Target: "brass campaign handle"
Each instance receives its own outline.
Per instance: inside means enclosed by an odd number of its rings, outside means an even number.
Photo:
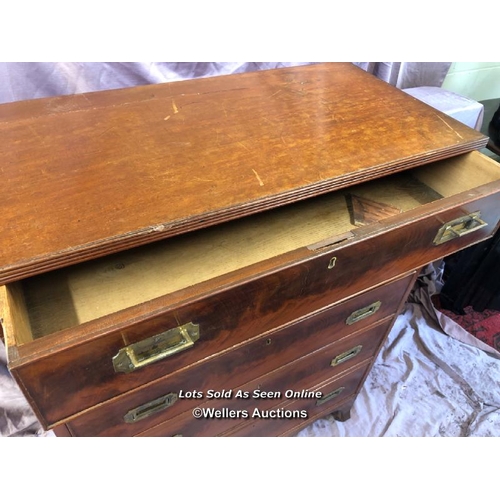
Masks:
[[[188,323],[125,347],[119,350],[112,360],[115,372],[129,373],[166,358],[193,346],[195,341],[199,339],[199,326],[192,323]]]
[[[134,423],[171,406],[177,401],[178,395],[174,393],[170,393],[168,394],[139,406],[127,412],[127,413],[123,418],[126,423]]]
[[[480,219],[481,213],[477,211],[455,219],[444,224],[439,230],[433,241],[434,245],[438,245],[459,237],[469,234],[482,228],[488,225],[486,222]]]
[[[358,345],[340,354],[334,358],[331,362],[331,366],[336,366],[349,360],[354,358],[355,357],[360,353],[362,349],[362,345]]]
[[[346,387],[339,387],[339,388],[324,396],[316,401],[316,406],[319,406],[337,397],[342,393],[345,388]]]
[[[367,306],[355,311],[346,319],[346,324],[351,325],[372,315],[376,313],[382,305],[381,301],[377,301]]]

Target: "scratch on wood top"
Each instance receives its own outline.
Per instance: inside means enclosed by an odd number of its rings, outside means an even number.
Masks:
[[[93,104],[91,100],[84,94],[86,93],[83,93],[79,95],[83,98],[81,99],[85,100],[88,104],[92,105]]]
[[[224,136],[225,135],[231,139],[233,141],[239,145],[243,148],[248,151],[251,151],[244,143],[240,141],[236,141],[228,132],[224,132]],[[217,142],[218,140],[218,135],[217,136]],[[218,133],[218,131],[216,132]]]
[[[38,133],[34,125],[28,124],[28,126],[33,135],[43,143],[45,143],[45,139]]]
[[[195,176],[193,176],[192,179],[197,181],[199,182],[203,182],[214,183],[216,182],[212,179],[205,179]]]
[[[179,110],[174,100],[172,98],[172,107],[174,114],[176,114],[180,111]]]
[[[457,135],[461,139],[463,139],[463,137],[450,125],[440,116],[436,114],[437,117]]]
[[[289,146],[288,145],[285,140],[283,134],[284,136],[284,132],[282,131],[280,135],[280,138],[282,142],[285,146]]]
[[[252,170],[256,177],[258,181],[260,186],[264,186],[264,184],[257,172],[253,169]]]

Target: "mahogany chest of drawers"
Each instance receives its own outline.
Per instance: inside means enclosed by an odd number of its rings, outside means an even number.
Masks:
[[[487,138],[349,64],[320,64],[306,66],[0,105],[0,152],[3,235],[0,251],[0,313],[10,369],[44,427],[64,436],[244,436],[291,435],[328,412],[344,420],[421,267],[493,235],[500,219],[500,167],[478,152]]]

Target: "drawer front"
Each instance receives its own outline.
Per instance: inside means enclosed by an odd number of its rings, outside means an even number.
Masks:
[[[361,366],[350,371],[341,377],[322,382],[322,384],[313,388],[313,391],[321,394],[321,398],[291,400],[287,405],[278,405],[261,412],[264,417],[258,416],[224,434],[225,436],[240,437],[264,437],[277,436],[289,433],[293,429],[299,429],[323,415],[333,412],[348,399],[356,395],[359,391],[367,373],[366,366]]]
[[[363,327],[395,313],[403,297],[413,281],[413,274],[350,299],[308,320],[309,326],[299,323],[274,334],[269,338],[261,339],[223,355],[225,375],[218,373],[220,377],[227,376],[232,383],[243,383],[261,374],[264,367],[261,363],[266,363],[266,369],[271,370]],[[58,358],[58,367],[49,371],[50,357],[36,363],[46,363],[43,386],[51,389],[43,392],[32,391],[36,394],[43,394],[43,398],[38,398],[37,405],[47,422],[54,423],[88,407],[101,400],[103,391],[101,373],[112,371],[111,376],[116,379],[115,392],[106,395],[113,396],[125,391],[133,380],[149,369],[153,369],[164,364],[170,367],[172,373],[165,377],[172,377],[184,364],[189,364],[191,352],[203,351],[204,355],[195,370],[196,375],[178,379],[173,385],[182,389],[201,391],[214,387],[213,367],[218,361],[202,361],[218,346],[220,350],[237,342],[233,338],[227,338],[227,330],[211,337],[213,326],[200,321],[200,338],[189,350],[135,372],[118,374],[113,371],[112,359],[120,349],[119,345],[106,350],[107,360],[94,369],[94,360],[90,359],[92,352],[82,353],[82,359],[75,360],[76,367],[64,362],[65,358]],[[261,333],[253,321],[245,327],[245,336],[249,336],[251,328],[255,327],[254,333]],[[34,377],[33,372],[29,378],[24,371],[21,375],[25,383]],[[240,331],[233,333],[237,340],[241,338]],[[86,371],[81,368],[85,358],[87,362]],[[261,360],[254,367],[252,364],[257,358]],[[240,370],[243,362],[246,366],[245,370]],[[332,333],[325,334],[327,329]],[[223,377],[219,383],[225,382]],[[262,350],[263,342],[265,354]]]
[[[51,425],[78,412],[204,359],[244,341],[375,285],[406,273],[490,236],[498,222],[500,194],[496,193],[454,208],[439,211],[439,202],[434,213],[422,214],[415,220],[408,220],[407,214],[392,217],[375,225],[379,229],[365,228],[352,240],[333,247],[304,252],[304,258],[295,264],[232,288],[208,295],[187,304],[164,305],[153,310],[150,303],[133,309],[143,316],[130,313],[113,315],[75,329],[74,336],[80,331],[87,335],[86,340],[45,349],[42,357],[36,354],[13,365],[17,378],[22,382],[28,397],[33,402],[42,421],[47,425]],[[116,373],[111,360],[122,348],[189,322],[200,325],[200,338],[193,348],[131,373]],[[434,240],[444,223],[478,210],[488,225],[477,230],[435,246]]]
[[[373,327],[338,341],[269,373],[234,388],[231,399],[199,399],[194,406],[203,415],[200,419],[193,416],[192,409],[174,418],[170,418],[151,428],[144,431],[139,435],[152,436],[171,436],[175,435],[192,436],[214,436],[227,431],[245,419],[243,414],[252,415],[255,410],[264,411],[278,404],[287,405],[292,397],[287,391],[297,392],[306,391],[327,379],[337,376],[361,364],[366,367],[379,348],[388,330],[391,319],[384,321]],[[229,418],[230,412],[234,413],[241,412],[233,418]],[[272,397],[261,397],[269,394]]]

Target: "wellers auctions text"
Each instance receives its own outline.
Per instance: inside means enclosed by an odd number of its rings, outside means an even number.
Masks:
[[[200,408],[200,413],[198,417],[221,419],[226,419],[241,418],[246,419],[250,417],[252,418],[271,419],[295,419],[299,418],[306,419],[308,418],[308,412],[305,410],[295,410],[279,409],[261,410],[254,408],[252,412],[245,410],[236,410],[228,408],[217,409],[211,408]]]

